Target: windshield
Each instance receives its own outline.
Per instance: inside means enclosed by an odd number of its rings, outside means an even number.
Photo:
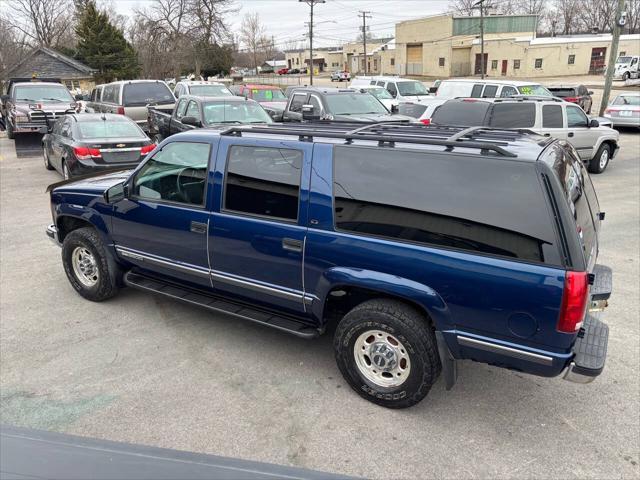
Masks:
[[[38,85],[40,86],[16,86],[14,90],[14,94],[17,101],[40,102],[44,103],[51,102],[73,102],[74,100],[69,91],[64,86],[58,85],[44,86]]]
[[[620,56],[622,57],[618,57],[618,58],[616,61],[617,64],[625,64],[630,63],[630,62],[632,58],[631,56]]]
[[[421,82],[415,81],[404,81],[402,82],[397,82],[397,86],[399,93],[403,96],[407,96],[428,95],[428,92],[425,87]]]
[[[270,90],[262,89],[250,89],[250,98],[251,98],[259,102],[262,101],[286,101],[287,97],[284,95],[280,89],[268,89]]]
[[[223,85],[193,85],[189,87],[191,95],[206,96],[234,96],[229,89]]]
[[[141,83],[132,83],[124,85],[123,102],[124,106],[142,106],[153,103],[158,104],[169,104],[174,103],[175,99],[169,88],[165,84],[156,82],[143,82]]]
[[[345,93],[343,94],[332,94],[326,96],[326,102],[328,107],[329,113],[336,115],[369,114],[385,114],[389,112],[376,98],[369,94],[353,93]]]
[[[146,136],[138,126],[131,122],[123,121],[106,121],[101,120],[88,122],[84,121],[77,124],[80,137],[85,139],[94,138],[120,138],[133,137],[146,138]]]
[[[612,105],[625,105],[640,106],[640,95],[634,96],[629,96],[621,95],[617,97],[616,97],[614,101],[613,100]]]
[[[206,103],[203,105],[204,115],[204,124],[209,125],[223,123],[272,123],[272,119],[260,105],[248,101],[242,102],[224,103],[220,102],[212,103]]]
[[[523,86],[517,87],[519,92],[521,95],[536,96],[546,96],[551,97],[553,96],[550,91],[546,88],[540,85],[527,85]]]
[[[370,89],[367,89],[367,91],[377,98],[380,99],[393,99],[393,96],[384,88],[374,88]]]

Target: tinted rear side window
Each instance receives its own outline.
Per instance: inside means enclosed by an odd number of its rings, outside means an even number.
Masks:
[[[535,104],[531,103],[509,103],[507,104],[494,104],[489,120],[488,126],[499,128],[529,128],[535,126]]]
[[[432,115],[432,123],[443,125],[468,126],[480,126],[484,125],[486,114],[490,104],[486,102],[470,101],[457,101],[449,101],[438,107]]]
[[[544,261],[548,251],[551,261],[558,263],[559,259],[547,249],[556,242],[552,224],[549,219],[543,193],[539,183],[533,165],[469,156],[412,151],[390,151],[374,148],[337,146],[334,150],[334,171],[335,223],[338,230],[389,238],[429,245],[534,261]]]
[[[545,105],[542,110],[543,116],[543,128],[563,128],[563,124],[562,107],[558,105]]]
[[[166,104],[174,103],[174,96],[166,85],[162,83],[152,82],[145,82],[143,83],[133,83],[124,85],[123,102],[123,106],[143,106],[151,103]]]

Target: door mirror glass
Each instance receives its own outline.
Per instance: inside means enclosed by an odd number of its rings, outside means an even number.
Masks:
[[[110,204],[116,203],[126,198],[127,198],[127,187],[126,183],[121,183],[113,186],[106,190],[104,194],[105,201]]]
[[[315,114],[313,105],[309,104],[306,104],[302,106],[302,115],[304,120],[316,120],[320,118],[320,116]]]
[[[201,122],[196,117],[190,116],[186,116],[181,119],[182,123],[186,125],[191,125],[197,127],[201,127]]]
[[[391,106],[391,113],[398,113],[399,109],[398,105],[394,104],[392,105]]]
[[[599,121],[595,119],[591,119],[589,123],[589,127],[592,128],[596,128],[600,126]]]

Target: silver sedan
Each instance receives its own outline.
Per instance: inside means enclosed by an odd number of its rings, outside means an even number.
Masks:
[[[628,93],[620,94],[610,103],[605,111],[604,116],[611,121],[614,127],[620,126],[629,127],[635,127],[640,128],[640,92],[630,92]]]

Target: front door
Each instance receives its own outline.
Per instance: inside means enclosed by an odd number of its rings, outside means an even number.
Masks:
[[[601,47],[597,48],[592,48],[589,72],[591,74],[600,74],[604,73],[605,63],[606,47]]]
[[[206,199],[211,145],[206,143],[174,141],[165,145],[135,173],[129,184],[129,194],[127,198],[115,204],[112,219],[113,238],[118,256],[143,269],[210,287],[207,241],[209,218]]]
[[[506,76],[507,74],[508,64],[508,60],[502,60],[501,70],[501,74],[502,76]]]
[[[476,75],[480,75],[482,70],[481,65],[482,54],[476,54],[475,59],[475,67],[474,72]],[[486,52],[484,55],[484,73],[486,76],[487,69],[488,55]]]
[[[567,129],[567,139],[574,147],[583,161],[589,160],[593,157],[594,153],[593,149],[597,135],[597,131],[594,132],[589,126],[589,120],[587,116],[580,107],[573,105],[566,105]]]
[[[224,294],[237,297],[241,300],[263,303],[267,307],[277,307],[298,315],[306,310],[302,278],[303,260],[307,220],[306,211],[312,144],[302,146],[298,143],[290,145],[285,141],[272,141],[227,137],[221,141],[216,170],[216,188],[214,209],[209,237],[209,247],[214,288]]]

